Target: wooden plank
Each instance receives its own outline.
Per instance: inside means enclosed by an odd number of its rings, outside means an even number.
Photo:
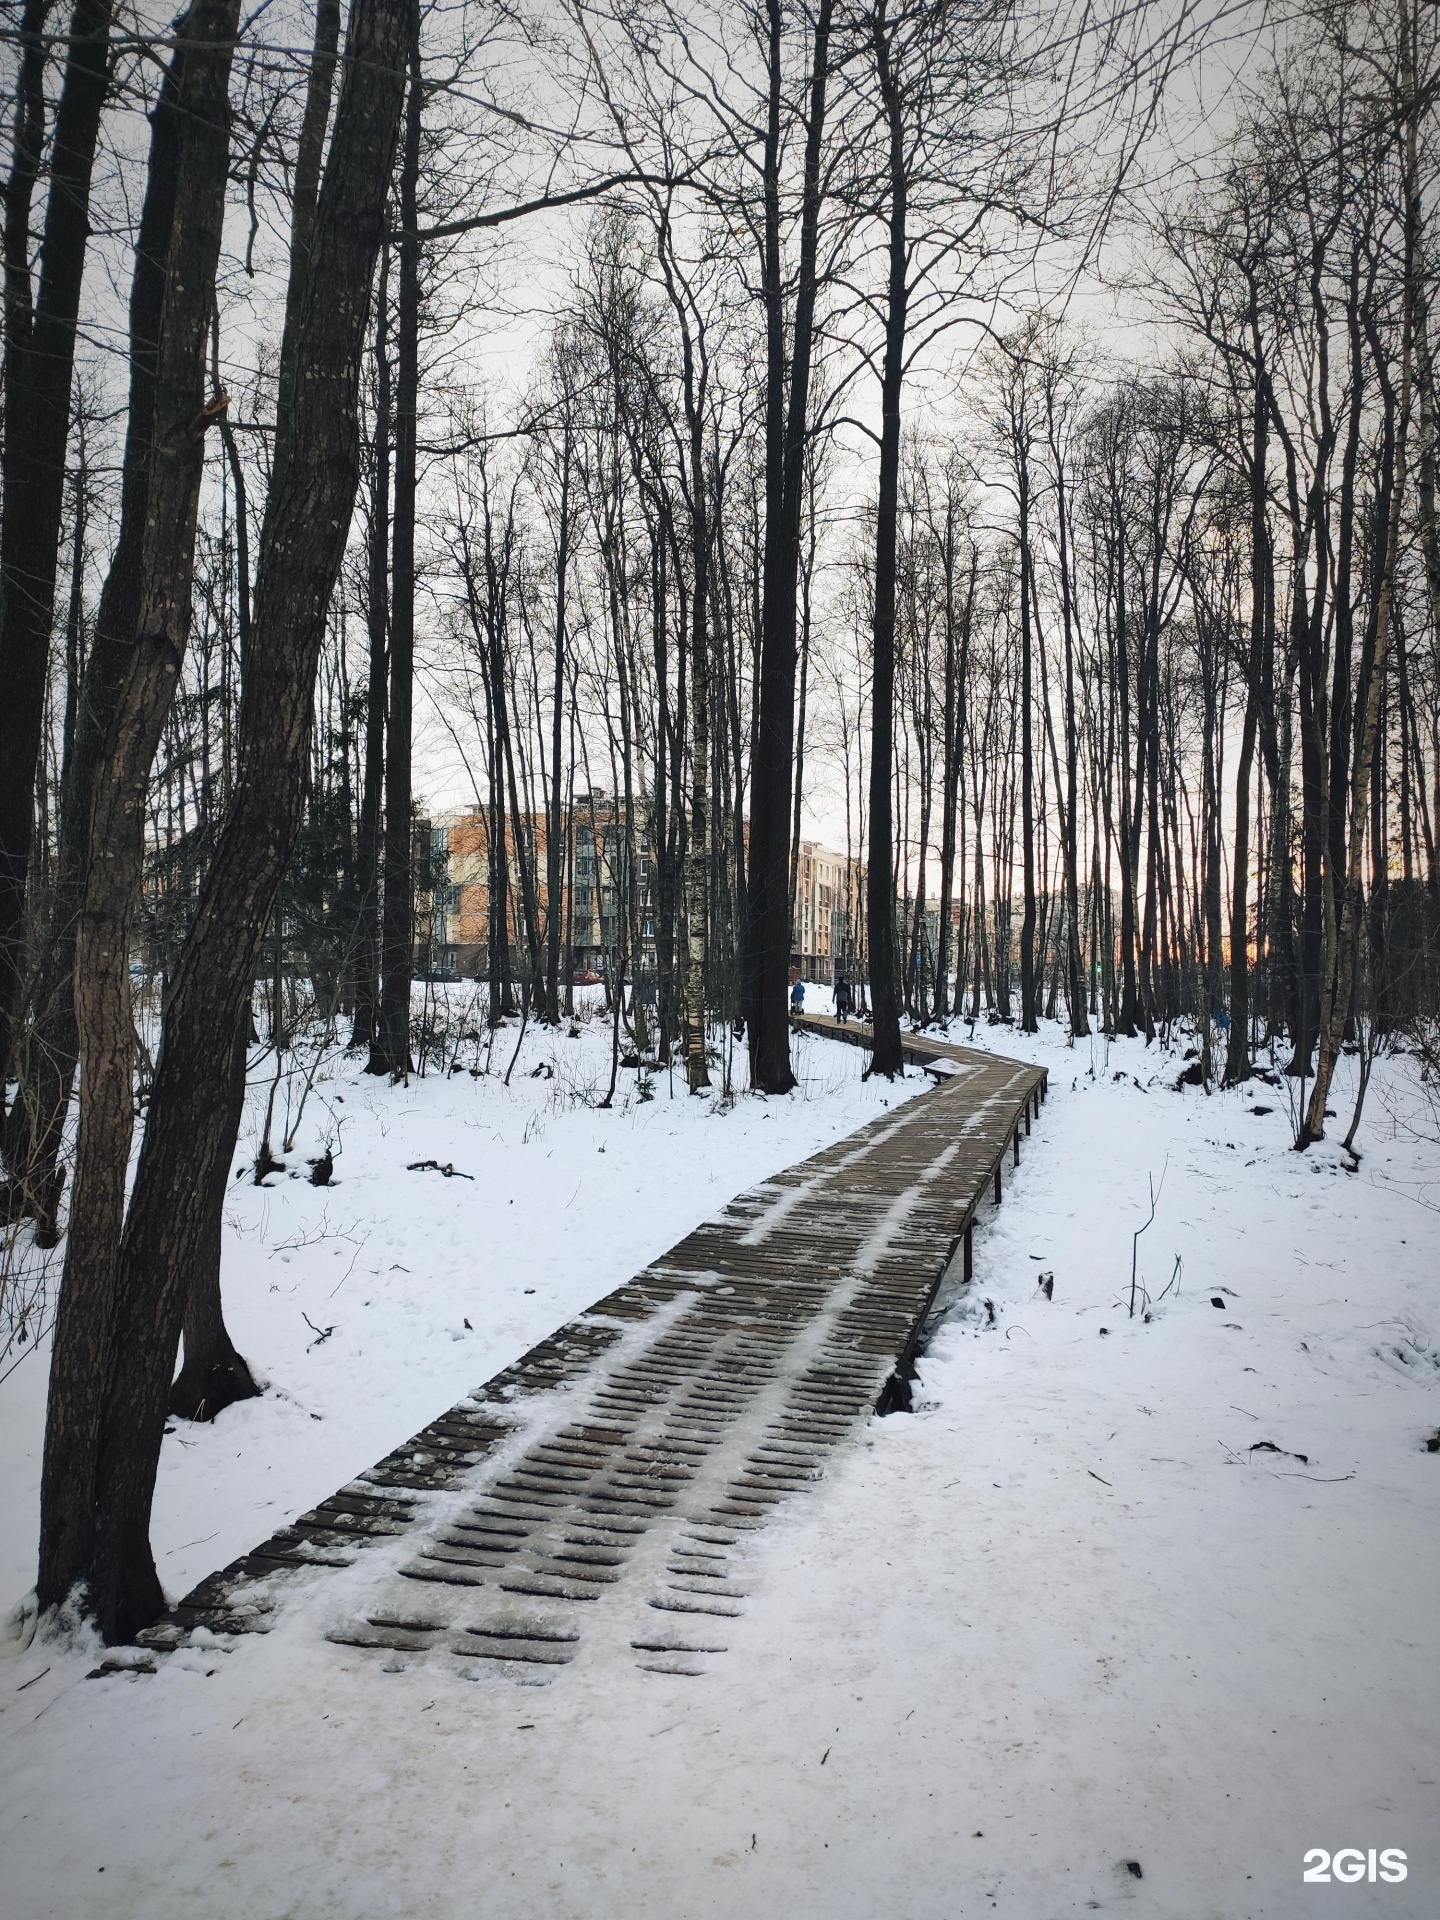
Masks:
[[[649,1652],[636,1606],[672,1613],[743,1613],[744,1588],[734,1586],[747,1537],[823,1473],[825,1457],[870,1414],[909,1406],[909,1380],[944,1271],[959,1250],[971,1279],[973,1218],[989,1187],[1000,1201],[1003,1164],[1046,1094],[1045,1070],[916,1034],[904,1037],[907,1065],[940,1068],[926,1092],[736,1198],[649,1267],[552,1334],[334,1496],[249,1555],[205,1580],[142,1640],[163,1650],[200,1623],[218,1631],[265,1631],[278,1582],[350,1562],[371,1540],[413,1534],[415,1552],[335,1640],[392,1654],[473,1659],[479,1640],[576,1637],[575,1606],[588,1626],[610,1606],[624,1644]],[[864,1046],[865,1031],[811,1015],[796,1023],[805,1031]],[[469,1504],[437,1512],[434,1497],[460,1490]],[[435,1626],[415,1627],[416,1595]],[[487,1457],[507,1442],[503,1469]]]

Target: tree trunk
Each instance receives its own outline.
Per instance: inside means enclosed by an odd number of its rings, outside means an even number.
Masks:
[[[260,1393],[247,1364],[234,1346],[224,1322],[221,1287],[222,1207],[229,1158],[216,1168],[212,1210],[190,1274],[184,1317],[184,1365],[169,1398],[170,1413],[208,1422],[231,1404]],[[339,0],[319,0],[308,86],[294,182],[287,312],[298,303],[308,267],[324,140],[329,117],[339,33]],[[294,430],[296,336],[293,325],[286,328],[283,341],[277,426],[288,437]],[[238,1113],[243,1104],[252,1009],[246,1000],[230,1040],[233,1049],[229,1101]],[[278,1023],[282,983],[280,907],[276,909],[275,1019]]]
[[[229,1173],[229,1158],[216,1160],[195,1250],[195,1266],[185,1292],[183,1365],[170,1390],[168,1410],[171,1415],[195,1421],[212,1422],[228,1405],[260,1394],[247,1363],[234,1346],[224,1322],[220,1282],[224,1195]],[[243,1105],[250,1025],[248,1004],[233,1027],[227,1102],[236,1109]]]
[[[388,347],[389,247],[382,244],[375,318],[376,411],[373,436],[367,582],[368,671],[363,780],[357,851],[360,887],[355,958],[355,1001],[350,1046],[368,1050],[375,1044],[379,971],[379,856],[384,774],[385,707],[388,671],[391,399]]]
[[[109,723],[94,774],[74,970],[74,1003],[82,1086],[79,1139],[65,1265],[55,1332],[42,1487],[40,1604],[54,1605],[93,1568],[91,1526],[117,1294],[117,1269],[133,1123],[130,931],[143,863],[143,834],[151,763],[173,700],[188,635],[195,529],[203,467],[203,428],[224,402],[204,403],[206,347],[223,216],[228,157],[228,86],[239,0],[192,0],[156,106],[130,310],[131,386],[119,539],[102,600],[86,686]]]
[[[31,3],[23,16],[16,113],[16,148],[5,198],[5,303],[3,500],[0,504],[0,718],[0,1076],[9,1077],[12,1023],[17,1013],[25,968],[24,910],[34,811],[34,785],[42,727],[56,584],[77,315],[89,228],[90,187],[101,113],[108,87],[112,0],[76,0],[50,155],[48,196],[39,263],[39,290],[31,311],[29,270],[30,208],[43,145],[43,48],[40,37],[48,7]]]
[[[888,274],[874,580],[872,723],[867,890],[869,962],[873,1027],[872,1071],[891,1077],[904,1073],[898,999],[892,823],[897,537],[901,423],[900,411],[908,305],[907,262],[907,180],[901,106],[891,64],[882,4],[877,10],[874,32],[876,61],[889,134]]]
[[[296,379],[293,429],[271,484],[256,595],[251,660],[241,710],[240,773],[209,878],[177,969],[119,1263],[116,1324],[110,1350],[97,1355],[106,1386],[93,1489],[75,1517],[92,1610],[107,1640],[129,1639],[164,1604],[148,1543],[150,1505],[189,1274],[209,1233],[240,1120],[228,1053],[217,1059],[213,1036],[233,1032],[248,999],[258,950],[301,817],[316,665],[346,541],[357,486],[359,366],[403,94],[403,64],[412,27],[414,0],[356,0],[350,19],[339,108],[317,211],[305,288],[294,309]],[[51,1554],[42,1567],[41,1605],[61,1599],[74,1574]]]
[[[691,636],[691,785],[685,909],[685,1052],[687,1084],[691,1094],[708,1089],[706,1006],[708,942],[708,888],[710,857],[710,676],[708,612],[710,541],[707,513],[700,404],[697,396],[690,404],[692,575]]]
[[[412,743],[417,452],[419,278],[418,187],[423,100],[417,14],[409,55],[409,87],[399,187],[400,215],[395,450],[395,483],[384,837],[384,897],[381,942],[383,977],[378,1037],[367,1070],[399,1077],[411,1071],[410,1008],[414,959],[413,900]]]
[[[957,824],[963,833],[960,796],[968,647],[976,573],[973,559],[963,616],[957,622],[955,604],[955,512],[953,496],[947,479],[946,518],[941,546],[944,584],[944,627],[945,641],[942,760],[942,816],[934,1018],[941,1025],[949,1018],[952,1007],[958,1014],[963,993],[964,954],[955,955],[952,928],[957,852]],[[948,982],[953,960],[955,964],[956,991],[952,1001]],[[964,847],[958,855],[963,879]],[[957,653],[957,623],[960,631],[960,647]]]
[[[93,769],[95,727],[83,723],[81,701],[84,557],[88,475],[82,435],[66,634],[66,707],[64,719],[57,870],[50,889],[48,919],[34,996],[18,1050],[16,1098],[4,1124],[4,1155],[10,1173],[0,1193],[0,1220],[9,1221],[30,1215],[35,1246],[49,1250],[59,1243],[59,1203],[65,1177],[59,1158],[76,1065],[76,1039],[71,978],[89,791],[88,776],[77,798],[75,785],[82,741]]]
[[[744,997],[752,1087],[772,1093],[786,1093],[796,1084],[790,1062],[787,1000],[790,947],[788,855],[797,649],[797,596],[801,518],[817,277],[819,216],[823,189],[820,166],[826,108],[832,0],[820,0],[815,29],[805,154],[799,273],[793,324],[788,344],[789,390],[786,395],[787,346],[780,255],[780,99],[782,75],[782,13],[780,0],[768,0],[770,87],[765,149],[764,290],[766,309],[766,430],[764,583],[759,672],[760,691],[752,754]]]
[[[556,560],[556,589],[550,785],[546,870],[547,897],[546,914],[547,933],[544,1018],[554,1026],[560,1022],[559,974],[560,970],[564,819],[562,803],[562,732],[567,636],[567,583],[570,561],[571,418],[567,391],[563,427],[562,463]],[[568,369],[560,377],[568,381]]]
[[[1265,514],[1265,471],[1269,465],[1268,414],[1260,371],[1260,335],[1256,329],[1256,404],[1250,463],[1250,661],[1244,677],[1244,727],[1240,736],[1240,762],[1235,778],[1235,850],[1231,859],[1231,1030],[1225,1046],[1224,1087],[1236,1087],[1250,1078],[1250,924],[1246,902],[1250,885],[1250,786],[1256,762],[1256,733],[1260,724],[1261,679],[1269,630],[1269,523]]]
[[[1078,724],[1075,685],[1076,612],[1071,533],[1071,506],[1064,448],[1056,419],[1055,392],[1052,384],[1047,394],[1048,433],[1054,466],[1065,680],[1064,699],[1065,758],[1064,773],[1064,871],[1067,915],[1066,978],[1072,1040],[1088,1036],[1090,1030],[1081,936],[1081,918],[1078,876],[1080,831],[1078,749]]]
[[[1395,622],[1393,604],[1403,505],[1420,264],[1420,202],[1418,176],[1419,102],[1413,50],[1413,26],[1407,17],[1402,65],[1405,81],[1405,234],[1401,363],[1395,411],[1393,463],[1378,563],[1376,615],[1366,636],[1360,678],[1362,707],[1351,777],[1349,843],[1346,871],[1336,879],[1344,887],[1335,934],[1328,953],[1321,999],[1315,1082],[1297,1143],[1302,1147],[1323,1138],[1326,1103],[1349,1016],[1364,910],[1362,879],[1367,808],[1373,766],[1379,745],[1387,659]],[[1376,363],[1389,399],[1388,381]]]
[[[1032,623],[1033,567],[1030,537],[1030,498],[1028,424],[1022,417],[1017,424],[1017,474],[1019,490],[1020,587],[1021,601],[1021,747],[1022,808],[1021,817],[1024,900],[1020,944],[1021,1002],[1021,1032],[1038,1032],[1035,945],[1037,905],[1036,899],[1034,841],[1035,836],[1032,659],[1034,636]]]

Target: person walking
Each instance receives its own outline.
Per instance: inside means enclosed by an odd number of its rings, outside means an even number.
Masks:
[[[852,1012],[852,991],[848,980],[841,974],[836,981],[834,997],[835,1016],[838,1023],[845,1024]]]

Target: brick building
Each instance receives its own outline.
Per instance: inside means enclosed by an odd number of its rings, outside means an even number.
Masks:
[[[562,859],[562,967],[604,974],[620,937],[627,859],[636,860],[640,974],[654,973],[655,961],[655,910],[649,840],[643,824],[635,847],[628,847],[623,806],[602,792],[577,797],[568,817]],[[429,924],[431,965],[469,978],[487,973],[490,932],[489,893],[489,816],[481,806],[435,820],[430,827],[431,865],[435,878],[433,901],[417,904],[417,930]],[[864,964],[863,864],[811,841],[800,842],[791,959],[809,979],[832,981],[837,963],[854,977]],[[529,864],[541,939],[546,934],[548,821],[543,815],[506,816],[509,879],[508,934],[512,971],[520,971],[527,945],[519,853]]]
[[[638,845],[631,846],[622,805],[599,791],[577,797],[566,819],[565,844],[561,851],[562,889],[560,905],[562,957],[576,971],[604,973],[623,931],[623,909],[629,859],[635,859],[641,972],[654,967],[654,921],[648,841],[642,824]],[[437,845],[443,835],[446,859],[442,901],[436,903],[434,944],[444,966],[466,977],[484,976],[488,969],[490,930],[490,819],[485,809],[476,805],[463,813],[440,818],[433,827]],[[506,844],[509,886],[507,929],[512,969],[517,970],[528,947],[521,859],[528,865],[540,939],[548,933],[548,819],[543,815],[506,816]]]

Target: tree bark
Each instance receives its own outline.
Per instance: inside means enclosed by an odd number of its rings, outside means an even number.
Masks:
[[[228,1160],[216,1169],[211,1215],[190,1276],[183,1324],[184,1348],[182,1371],[170,1391],[169,1412],[198,1421],[211,1421],[229,1405],[260,1393],[246,1362],[234,1346],[224,1322],[221,1287],[222,1207]],[[298,303],[307,273],[324,142],[330,112],[339,33],[339,0],[319,0],[293,193],[287,315]],[[283,335],[277,440],[294,432],[296,332],[292,323]],[[243,1104],[252,1010],[243,1005],[231,1041],[233,1051],[229,1098],[237,1112]],[[279,909],[276,913],[276,1005],[278,1018],[281,984]]]
[[[383,975],[378,1037],[367,1070],[399,1077],[411,1071],[410,1008],[414,960],[413,905],[412,741],[417,453],[419,281],[418,188],[423,102],[417,15],[409,55],[409,87],[399,187],[398,308],[395,428],[395,472],[384,832],[384,898],[381,937]]]
[[[356,991],[350,1046],[369,1051],[376,1038],[379,922],[379,854],[384,768],[385,711],[388,668],[391,398],[388,348],[389,248],[382,245],[375,319],[376,412],[373,432],[367,585],[368,671],[363,783],[357,847],[360,888],[355,960]]]
[[[86,685],[95,713],[108,715],[104,744],[95,763],[74,971],[74,1003],[82,1088],[75,1181],[53,1352],[42,1489],[40,1604],[53,1605],[91,1571],[92,1521],[117,1292],[117,1266],[133,1125],[130,929],[142,871],[144,822],[151,765],[174,695],[189,631],[192,570],[206,423],[223,409],[223,396],[204,406],[206,346],[223,217],[228,158],[228,87],[239,0],[191,0],[156,108],[130,311],[131,390],[119,540],[102,600]]]
[[[199,1422],[213,1421],[227,1406],[260,1393],[246,1360],[234,1346],[224,1320],[220,1285],[224,1194],[229,1171],[229,1157],[215,1160],[201,1231],[197,1237],[194,1268],[187,1288],[183,1320],[183,1356],[181,1369],[170,1390],[167,1408],[171,1415]],[[249,1040],[249,1008],[245,1004],[233,1029],[226,1101],[237,1109],[243,1105]]]
[[[1378,561],[1379,571],[1375,615],[1365,638],[1361,670],[1361,714],[1351,775],[1348,854],[1345,870],[1335,878],[1342,891],[1333,938],[1329,941],[1321,997],[1315,1081],[1296,1145],[1303,1147],[1323,1137],[1326,1103],[1349,1015],[1364,914],[1363,868],[1367,811],[1373,766],[1379,745],[1388,652],[1395,622],[1393,605],[1403,506],[1420,265],[1420,197],[1418,167],[1420,105],[1413,48],[1414,25],[1406,14],[1402,58],[1405,126],[1404,223],[1405,228],[1401,361],[1394,419],[1393,461]],[[1383,368],[1379,368],[1382,387],[1389,387]]]
[[[826,109],[832,0],[820,0],[815,29],[805,150],[799,273],[788,360],[781,273],[779,184],[782,15],[780,0],[766,0],[769,29],[769,98],[765,149],[764,286],[766,309],[766,407],[765,528],[759,692],[751,770],[751,834],[748,860],[744,1001],[752,1087],[772,1093],[788,1092],[795,1083],[790,1061],[787,1004],[790,948],[788,855],[797,650],[797,596],[804,461],[808,425],[822,185],[820,164]]]
[[[9,1073],[11,1034],[25,972],[24,911],[34,809],[34,784],[43,717],[48,653],[53,621],[77,314],[89,228],[90,187],[100,120],[108,86],[112,0],[76,0],[50,155],[48,195],[39,263],[39,289],[31,311],[28,261],[31,201],[43,143],[43,49],[38,39],[48,7],[29,5],[22,23],[16,149],[5,205],[5,306],[3,502],[0,506],[0,703],[0,1072]]]
[[[39,578],[27,592],[17,552],[15,520],[21,507],[21,482],[29,478],[24,416],[34,318],[31,272],[31,214],[45,143],[45,28],[52,0],[25,0],[18,31],[19,60],[15,78],[12,159],[4,194],[3,275],[4,362],[0,369],[0,413],[6,428],[0,466],[0,662],[11,695],[0,712],[0,1108],[12,1061],[11,1020],[19,1016],[25,971],[25,896],[34,814],[36,764],[41,735],[50,620],[40,618],[47,556],[53,597],[63,493],[62,480],[69,405],[59,423],[57,467],[48,490],[54,505],[52,537],[42,550],[27,557],[39,564]],[[7,1188],[7,1218],[24,1209],[26,1182],[13,1176]],[[45,421],[55,439],[54,418]],[[35,498],[26,487],[26,507]]]
[[[684,924],[685,938],[685,1058],[688,1090],[693,1094],[708,1089],[706,1002],[709,927],[708,896],[711,838],[710,787],[710,672],[708,618],[710,546],[703,450],[703,418],[691,371],[686,383],[691,387],[689,448],[691,467],[691,785]],[[687,336],[685,348],[687,362],[692,354]]]
[[[572,425],[569,387],[570,369],[562,368],[559,376],[565,387],[558,524],[557,528],[550,783],[546,860],[546,959],[544,1019],[557,1026],[561,1015],[559,984],[561,950],[564,831],[562,767],[563,709],[567,644],[567,597],[571,536]]]
[[[1249,1048],[1249,926],[1248,907],[1250,803],[1256,741],[1258,693],[1247,677],[1246,706],[1236,778],[1235,818],[1232,859],[1232,892],[1230,922],[1230,1024],[1223,1077],[1224,1086],[1238,1085],[1249,1078],[1252,1071]]]
[[[907,175],[903,138],[903,111],[892,66],[884,0],[879,0],[874,17],[874,50],[888,136],[888,266],[874,580],[873,661],[867,886],[867,907],[873,1036],[872,1071],[892,1078],[904,1072],[898,998],[892,822],[897,540],[902,390],[908,306]]]
[[[1032,620],[1033,566],[1030,532],[1030,491],[1028,423],[1022,412],[1016,420],[1016,453],[1019,507],[1021,622],[1021,736],[1023,912],[1020,940],[1021,1031],[1031,1033],[1038,1031],[1035,944],[1037,907],[1035,883],[1034,840],[1035,836],[1032,660],[1034,637]],[[1022,391],[1018,406],[1025,408],[1028,399]]]
[[[107,1640],[130,1639],[164,1604],[148,1542],[150,1505],[189,1274],[210,1231],[241,1114],[227,1050],[217,1058],[214,1034],[234,1032],[251,990],[256,957],[302,814],[316,666],[353,509],[359,467],[359,367],[402,102],[404,65],[415,0],[357,0],[350,17],[340,102],[315,220],[304,290],[293,311],[296,379],[293,429],[273,473],[262,542],[250,660],[240,718],[240,769],[215,860],[177,968],[118,1268],[115,1328],[108,1352],[99,1356],[106,1385],[92,1497],[80,1509],[90,1607]],[[40,1593],[50,1605],[65,1592],[52,1556]]]

